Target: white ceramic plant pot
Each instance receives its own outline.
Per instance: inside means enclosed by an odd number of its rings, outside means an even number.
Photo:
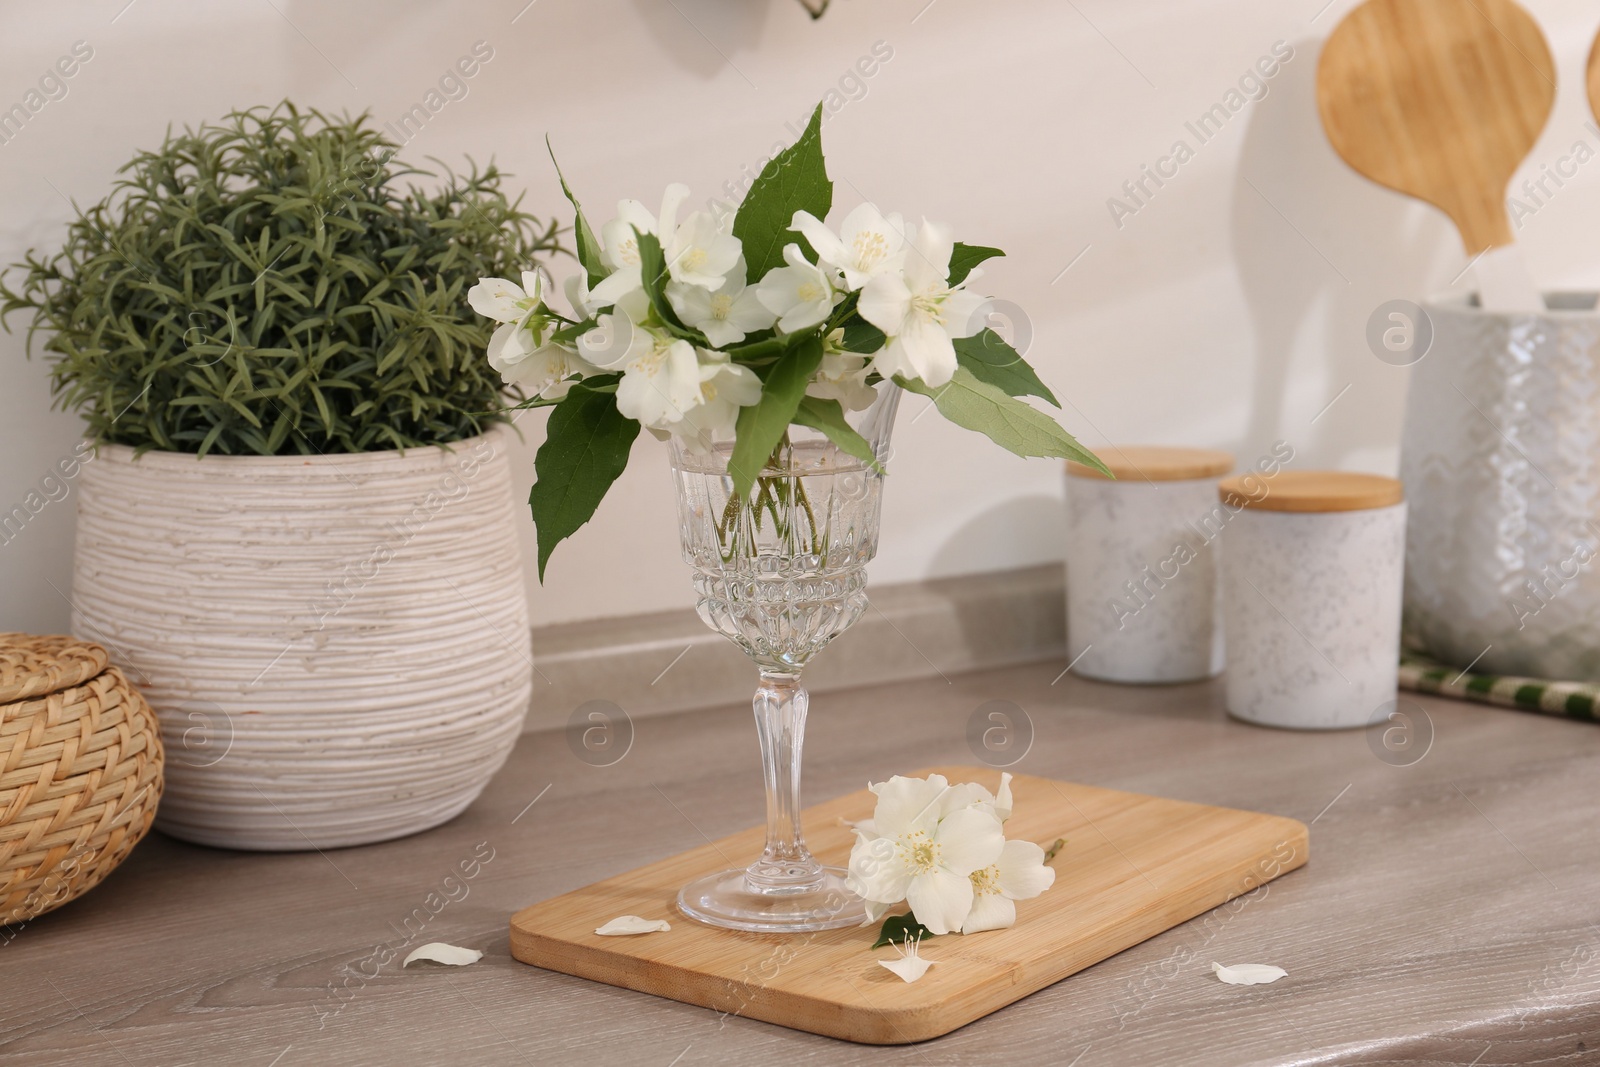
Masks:
[[[1076,673],[1089,678],[1124,683],[1171,683],[1209,678],[1223,670],[1224,652],[1213,543],[1217,531],[1206,526],[1217,506],[1217,479],[1233,469],[1233,457],[1225,452],[1197,449],[1126,446],[1102,451],[1115,481],[1073,461],[1066,464],[1068,542],[1066,551],[1068,651]]]
[[[1382,715],[1396,695],[1406,514],[1399,481],[1374,475],[1285,471],[1273,478],[1235,477],[1221,482],[1221,499],[1234,513],[1222,536],[1222,589],[1229,658],[1225,681],[1227,711],[1236,717],[1259,724],[1300,729],[1332,729],[1366,726]]]
[[[73,632],[106,645],[139,684],[157,712],[168,756],[167,787],[155,824],[169,834],[203,844],[255,850],[326,848],[391,839],[439,825],[465,809],[504,762],[520,731],[531,690],[532,664],[523,574],[516,533],[507,428],[450,447],[306,457],[207,457],[102,446],[80,478],[73,593]]]

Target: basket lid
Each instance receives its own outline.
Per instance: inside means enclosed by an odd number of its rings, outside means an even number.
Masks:
[[[1226,451],[1186,447],[1129,445],[1104,447],[1097,454],[1118,481],[1150,482],[1196,480],[1221,477],[1234,469],[1234,457]],[[1104,475],[1092,467],[1069,460],[1066,465],[1068,474],[1077,477],[1104,479]]]
[[[1397,479],[1373,474],[1333,471],[1281,471],[1274,475],[1242,475],[1223,480],[1219,485],[1219,497],[1232,507],[1281,512],[1321,513],[1378,509],[1400,504],[1404,498],[1402,483]]]
[[[66,635],[33,635],[22,633],[0,633],[0,704],[41,697],[81,684],[101,674],[109,665],[109,655],[101,646]]]

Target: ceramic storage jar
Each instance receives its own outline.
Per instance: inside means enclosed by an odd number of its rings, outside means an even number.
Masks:
[[[1068,653],[1076,673],[1093,679],[1131,683],[1169,683],[1209,678],[1222,670],[1223,658],[1213,531],[1208,535],[1205,520],[1217,509],[1217,480],[1233,469],[1233,457],[1226,452],[1176,447],[1127,446],[1103,449],[1099,454],[1116,477],[1112,481],[1091,468],[1069,461],[1065,478],[1068,515],[1067,578]]]
[[[1223,616],[1230,650],[1225,693],[1228,711],[1237,718],[1265,725],[1302,729],[1331,729],[1363,726],[1383,715],[1396,694],[1406,513],[1400,481],[1375,475],[1339,472],[1283,471],[1272,477],[1249,474],[1227,479],[1220,484],[1221,505],[1229,517],[1221,540]]]

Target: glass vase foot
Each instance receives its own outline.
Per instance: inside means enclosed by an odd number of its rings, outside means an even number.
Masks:
[[[826,930],[861,925],[867,917],[863,900],[845,888],[845,870],[824,866],[820,880],[808,886],[759,891],[750,884],[745,868],[724,871],[690,882],[679,892],[678,907],[686,916],[709,925],[752,932],[789,933]]]

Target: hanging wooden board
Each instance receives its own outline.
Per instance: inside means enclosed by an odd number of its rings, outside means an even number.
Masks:
[[[510,945],[515,959],[540,967],[818,1034],[869,1044],[905,1044],[943,1035],[1303,865],[1308,859],[1308,827],[1291,819],[1018,775],[1012,784],[1016,809],[1006,835],[1049,845],[1061,837],[1067,842],[1054,859],[1057,881],[1043,896],[1018,903],[1018,923],[1010,929],[927,939],[921,955],[937,963],[915,984],[906,983],[876,962],[897,957],[894,948],[869,949],[878,931],[860,928],[794,935],[757,935],[707,927],[677,913],[675,897],[683,883],[758,855],[763,829],[749,830],[524,909],[511,918]],[[844,864],[853,839],[843,821],[870,817],[875,798],[864,790],[806,809],[804,826],[812,851],[827,864]],[[633,936],[598,936],[595,928],[625,913],[670,922],[671,931]],[[998,771],[979,767],[944,767],[918,772],[995,787]]]

